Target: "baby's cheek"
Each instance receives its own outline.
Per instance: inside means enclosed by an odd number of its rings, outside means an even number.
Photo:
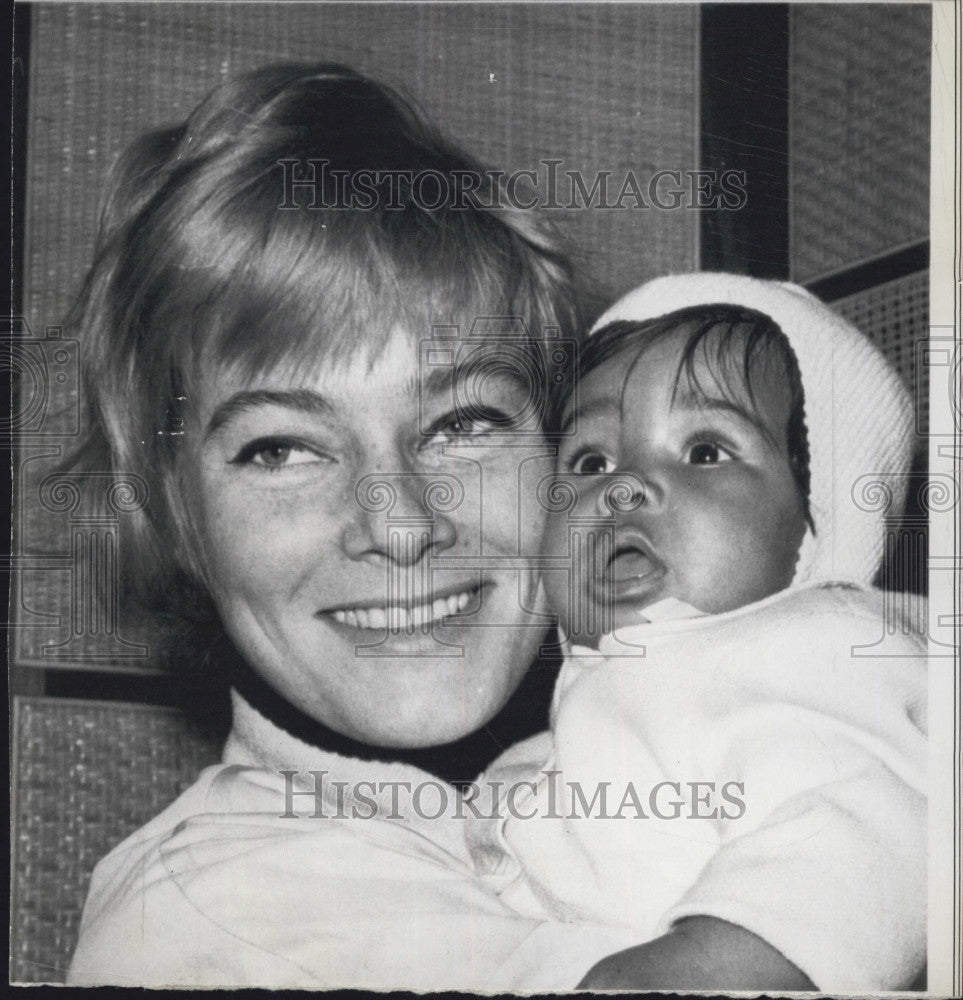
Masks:
[[[757,513],[757,517],[750,529],[754,531],[759,549],[758,561],[766,570],[770,592],[775,592],[787,586],[791,580],[806,526],[803,504],[793,486],[784,484],[782,490],[772,489],[767,503]]]
[[[746,524],[741,549],[741,567],[742,604],[760,600],[784,589],[791,583],[800,540],[797,536],[796,526],[785,517],[767,517],[765,512],[760,512],[754,523]]]

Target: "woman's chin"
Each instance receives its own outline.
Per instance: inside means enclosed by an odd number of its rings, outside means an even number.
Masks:
[[[466,672],[466,659],[462,657],[436,657],[426,660],[403,659],[396,663],[387,658],[353,671],[351,676],[340,675],[333,684],[331,676],[313,677],[313,684],[291,685],[279,676],[265,678],[278,685],[279,694],[311,718],[345,736],[370,746],[412,749],[442,745],[456,741],[476,731],[498,713],[518,685],[520,677],[511,672],[481,670],[473,677]],[[316,697],[304,697],[313,686]]]
[[[470,710],[459,704],[456,711],[440,712],[437,699],[422,705],[407,703],[403,714],[389,720],[380,720],[380,724],[359,727],[359,731],[353,734],[355,738],[375,747],[381,746],[408,749],[416,749],[445,745],[464,738],[479,729],[495,716],[509,696],[509,691],[505,697],[488,701],[482,705],[474,705]]]

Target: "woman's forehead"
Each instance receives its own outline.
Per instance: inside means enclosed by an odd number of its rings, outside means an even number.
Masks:
[[[222,360],[207,356],[199,367],[198,391],[216,397],[259,388],[277,390],[314,389],[335,396],[346,394],[374,382],[384,383],[404,380],[418,374],[418,338],[398,326],[381,338],[359,336],[353,343],[341,345],[319,344],[306,337],[299,345],[295,343],[279,357],[263,365],[254,363],[251,357]]]
[[[419,400],[441,397],[455,399],[460,393],[457,386],[467,384],[472,399],[504,390],[504,383],[517,384],[527,391],[533,373],[520,355],[532,356],[532,342],[509,343],[496,339],[480,343],[454,339],[425,338],[401,325],[394,326],[382,340],[358,341],[350,351],[331,352],[318,359],[309,351],[291,354],[263,370],[251,371],[242,358],[239,362],[202,365],[195,392],[195,410],[209,414],[238,394],[250,399],[252,393],[312,393],[325,399],[335,408],[362,415],[374,397]]]

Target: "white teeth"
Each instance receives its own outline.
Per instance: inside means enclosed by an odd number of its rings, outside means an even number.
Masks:
[[[447,616],[456,614],[466,608],[471,599],[473,591],[467,591],[442,598],[438,598],[429,604],[423,604],[410,609],[396,604],[383,609],[375,607],[335,610],[331,614],[337,622],[361,629],[382,629],[387,628],[393,631],[408,631],[442,619]]]

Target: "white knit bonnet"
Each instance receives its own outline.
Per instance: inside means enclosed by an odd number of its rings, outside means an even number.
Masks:
[[[809,506],[816,533],[807,528],[797,563],[794,584],[823,580],[849,581],[869,585],[877,573],[884,551],[884,518],[899,517],[912,453],[913,419],[909,396],[900,379],[875,346],[863,334],[804,289],[796,285],[725,273],[704,272],[661,277],[638,287],[611,306],[593,326],[592,333],[615,321],[642,322],[694,305],[731,304],[750,308],[769,316],[786,335],[798,362],[804,394],[804,415],[808,440],[810,477]],[[880,497],[892,493],[891,504],[878,503]]]

